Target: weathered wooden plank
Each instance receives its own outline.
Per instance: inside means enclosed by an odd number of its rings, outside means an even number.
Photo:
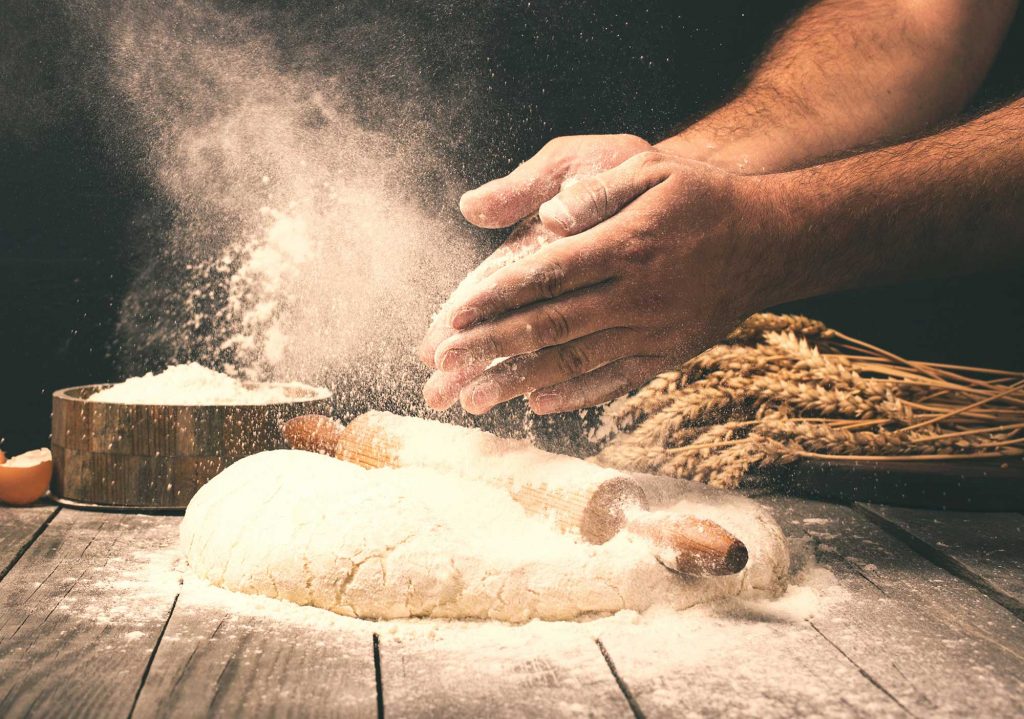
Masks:
[[[538,623],[518,627],[493,623],[467,622],[430,626],[407,625],[380,633],[380,662],[385,716],[392,717],[474,717],[571,716],[632,717],[631,709],[595,642],[578,625]]]
[[[80,512],[63,509],[0,583],[0,716],[128,716],[177,592],[179,575],[175,568],[178,518]]]
[[[816,502],[787,499],[763,499],[793,537],[810,537],[815,543],[818,562],[832,571],[840,581],[847,598],[811,619],[809,624],[856,665],[864,675],[916,716],[1021,716],[1024,712],[1024,622],[972,586],[926,559],[852,509]]]
[[[863,504],[858,506],[868,517],[936,563],[977,586],[1020,617],[1024,617],[1024,515],[1012,513],[944,512],[900,508]]]
[[[18,559],[60,508],[50,505],[40,505],[25,507],[10,507],[0,506],[0,581],[4,578]]]
[[[189,576],[184,585],[138,701],[133,717],[257,716],[294,717],[317,716],[376,717],[377,704],[372,623],[337,617],[321,609],[303,608],[269,599],[250,598],[206,586]]]
[[[696,609],[671,617],[645,619],[635,625],[611,623],[600,628],[600,640],[644,717],[648,719],[717,716],[781,717],[808,716],[831,717],[868,717],[907,716],[903,709],[805,621],[771,614],[757,615],[755,607],[726,606]]]

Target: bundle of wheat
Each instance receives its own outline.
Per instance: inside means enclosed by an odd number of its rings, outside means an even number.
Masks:
[[[908,360],[799,315],[756,314],[737,328],[727,339],[675,370],[660,375],[634,394],[611,403],[604,412],[605,444],[594,460],[604,465],[688,478],[720,486],[736,486],[754,470],[786,464],[800,459],[932,461],[939,460],[988,460],[1024,456],[1024,373]]]

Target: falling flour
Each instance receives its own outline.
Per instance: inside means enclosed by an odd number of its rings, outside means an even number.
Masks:
[[[121,404],[158,405],[256,405],[280,403],[302,399],[318,399],[330,396],[327,390],[300,383],[243,383],[237,379],[194,363],[171,366],[159,374],[148,373],[143,376],[131,378],[95,393],[89,397],[87,401]]]
[[[115,92],[113,107],[122,107],[111,127],[144,154],[149,185],[171,212],[151,229],[159,242],[124,298],[117,329],[119,361],[132,374],[152,364],[194,359],[251,380],[297,379],[330,386],[357,398],[380,396],[391,406],[417,407],[424,373],[413,352],[434,307],[480,258],[475,238],[453,210],[442,212],[432,198],[440,187],[462,188],[461,169],[437,155],[438,137],[450,138],[450,127],[436,118],[453,114],[456,98],[424,105],[426,86],[394,95],[378,87],[356,91],[352,73],[319,68],[313,58],[324,52],[362,65],[366,48],[397,37],[374,23],[357,22],[345,42],[332,37],[325,46],[292,23],[269,23],[270,15],[292,16],[286,4],[278,10],[186,0],[170,3],[117,4],[103,38],[110,63],[103,87]],[[372,117],[387,118],[388,133]]]
[[[202,488],[189,505],[180,531],[183,551],[194,572],[214,584],[240,592],[264,595],[360,618],[383,619],[415,617],[496,619],[519,624],[534,619],[558,620],[583,618],[661,606],[678,609],[729,596],[769,597],[784,591],[790,560],[782,533],[768,514],[749,500],[700,488],[682,492],[681,510],[718,521],[747,544],[751,556],[746,570],[732,576],[695,579],[672,574],[655,560],[649,544],[623,533],[601,546],[588,544],[577,535],[559,532],[547,518],[528,514],[503,491],[486,484],[424,468],[366,470],[332,458],[299,451],[273,451],[252,456],[235,463]]]

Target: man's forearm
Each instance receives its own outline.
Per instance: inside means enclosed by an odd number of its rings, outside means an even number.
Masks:
[[[762,178],[769,203],[778,209],[784,229],[764,252],[773,266],[768,304],[866,285],[1024,265],[1024,102],[1023,98],[965,125],[925,138],[822,165]]]
[[[981,83],[1012,19],[1018,0],[821,0],[796,18],[766,53],[739,97],[662,144],[665,149],[745,174],[775,172],[802,166],[850,149],[892,141],[917,133],[957,113]]]

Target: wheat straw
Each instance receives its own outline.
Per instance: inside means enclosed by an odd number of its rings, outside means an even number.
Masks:
[[[794,315],[756,314],[735,329],[724,341],[672,371],[663,373],[631,396],[618,399],[605,409],[604,445],[593,460],[608,466],[667,474],[723,486],[735,486],[757,469],[783,465],[800,459],[919,461],[1012,459],[1024,454],[1018,434],[1024,426],[1024,373],[911,360],[829,328],[816,320]]]

